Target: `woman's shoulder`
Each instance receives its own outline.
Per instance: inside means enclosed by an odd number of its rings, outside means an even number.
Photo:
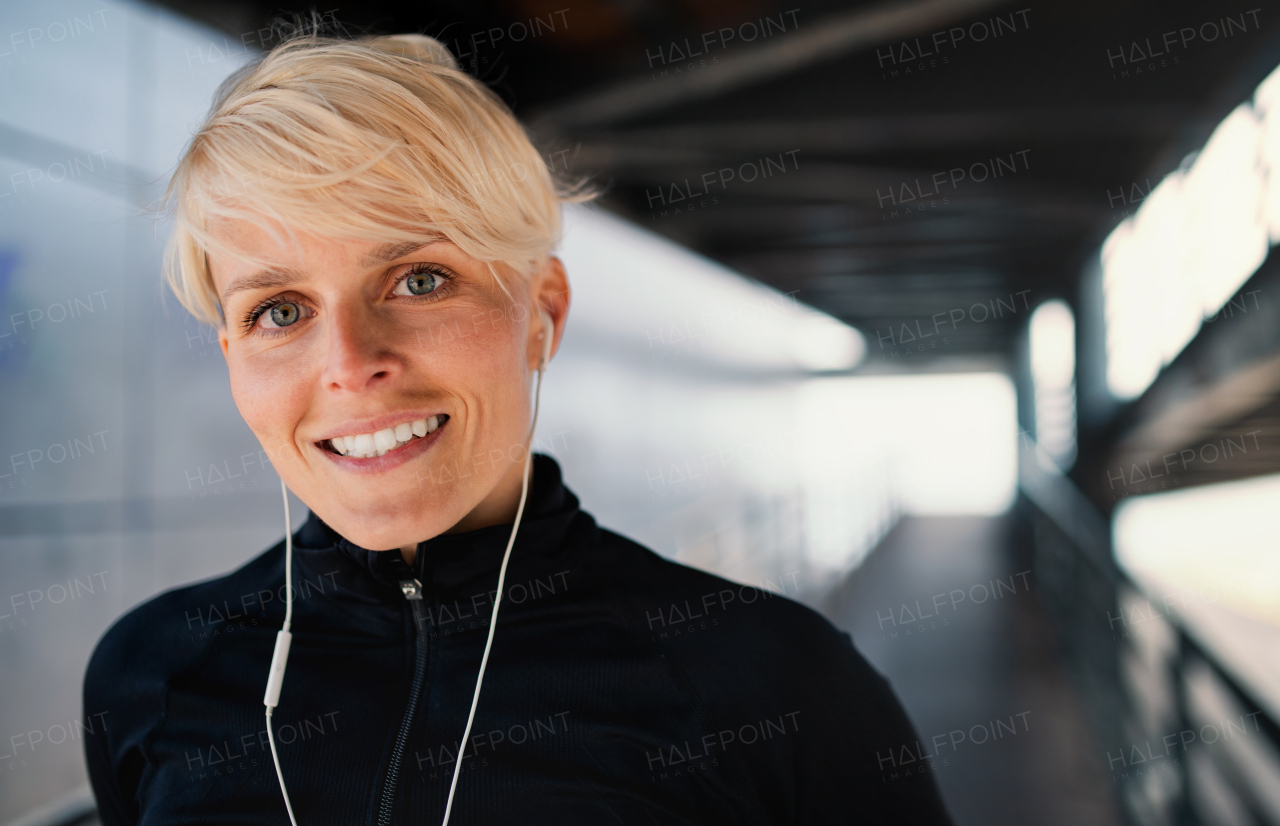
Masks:
[[[710,725],[736,730],[764,719],[777,730],[787,732],[786,746],[810,767],[812,784],[822,775],[834,786],[848,782],[851,788],[870,790],[862,781],[873,770],[875,746],[913,740],[911,725],[886,678],[859,652],[852,638],[817,611],[796,600],[799,575],[777,582],[740,583],[663,557],[626,538],[603,531],[604,568],[611,565],[610,584],[617,603],[663,666],[705,712]],[[760,776],[770,776],[777,766],[766,765]]]
[[[126,686],[135,681],[153,679],[162,680],[199,662],[212,644],[222,637],[233,624],[249,612],[244,600],[255,598],[279,566],[282,541],[228,574],[163,591],[128,610],[111,625],[97,642],[87,668],[85,682],[86,698],[92,693],[105,693],[107,685]]]
[[[606,552],[608,572],[623,608],[636,614],[643,629],[656,642],[696,648],[713,648],[747,655],[751,661],[779,658],[800,664],[804,668],[841,661],[861,667],[865,665],[848,635],[815,610],[799,602],[799,572],[763,577],[756,582],[740,582],[666,558],[629,538],[601,528],[601,543]]]

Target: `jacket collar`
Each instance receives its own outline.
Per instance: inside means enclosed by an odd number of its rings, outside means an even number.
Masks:
[[[497,573],[511,530],[509,523],[458,534],[443,534],[420,542],[413,572],[427,590],[441,594],[471,587]],[[563,541],[570,524],[580,512],[578,499],[563,483],[560,469],[556,461],[548,456],[535,453],[528,496],[512,556],[513,567],[520,559],[522,568],[535,557],[549,559],[568,553]],[[339,534],[313,511],[294,537],[297,560],[303,562],[336,553],[343,569],[362,580],[370,579],[374,582],[346,583],[366,593],[385,591],[388,598],[399,594],[399,581],[405,576],[406,568],[398,551],[381,551],[362,548]],[[377,583],[372,589],[359,586]]]

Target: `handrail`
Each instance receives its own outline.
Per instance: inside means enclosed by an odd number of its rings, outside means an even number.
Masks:
[[[1027,498],[1079,550],[1079,556],[1111,588],[1128,587],[1145,596],[1146,590],[1112,560],[1110,532],[1100,511],[1058,467],[1025,431],[1019,437],[1019,488]],[[1187,654],[1204,663],[1233,698],[1251,711],[1257,710],[1259,728],[1271,745],[1280,750],[1280,725],[1257,698],[1213,653],[1207,645],[1195,637],[1179,619],[1169,624],[1177,636],[1178,653],[1169,665],[1169,679],[1175,681],[1175,694],[1180,698],[1177,705],[1180,722],[1189,722],[1185,683]],[[1272,822],[1257,809],[1258,799],[1255,788],[1229,771],[1224,773],[1243,807],[1260,823]],[[1196,822],[1196,816],[1190,812],[1185,783],[1180,811],[1171,823]],[[1220,758],[1210,751],[1210,759],[1220,763]],[[1183,775],[1191,770],[1183,763]]]

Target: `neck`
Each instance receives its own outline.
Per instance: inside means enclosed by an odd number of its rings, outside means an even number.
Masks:
[[[468,532],[491,526],[513,523],[519,506],[525,462],[512,464],[492,491],[474,508],[444,533],[453,534]],[[416,560],[418,543],[401,546],[400,552],[407,564],[412,568]],[[531,461],[531,457],[525,460]]]

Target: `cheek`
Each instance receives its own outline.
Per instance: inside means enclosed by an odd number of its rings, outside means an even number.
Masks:
[[[505,314],[491,323],[486,310],[467,313],[458,325],[448,324],[439,329],[452,329],[456,334],[452,341],[439,337],[437,347],[422,351],[421,373],[433,384],[462,400],[467,407],[475,437],[482,440],[508,434],[521,426],[520,416],[524,411],[524,389],[526,385],[524,334],[525,326]]]
[[[278,358],[271,358],[271,354],[261,354],[253,358],[228,360],[231,391],[239,412],[259,440],[265,443],[276,443],[283,439],[287,439],[301,417],[308,395],[305,391],[305,371],[297,369],[297,365]]]
[[[520,326],[510,322],[494,324],[485,324],[471,334],[461,336],[453,345],[445,344],[428,358],[427,374],[438,380],[446,388],[452,387],[465,394],[476,392],[488,399],[496,391],[500,396],[514,393],[522,383],[523,349],[520,345]]]

